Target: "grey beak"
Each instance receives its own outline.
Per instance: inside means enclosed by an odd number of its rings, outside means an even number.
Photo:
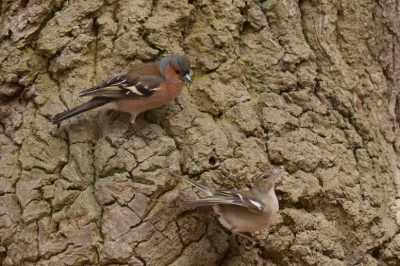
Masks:
[[[185,75],[181,77],[181,79],[189,82],[192,83],[192,80],[190,76],[188,75],[190,74],[185,74]]]
[[[281,173],[285,171],[285,169],[277,169],[273,170],[272,176],[273,174],[272,178],[278,178]]]
[[[279,174],[285,171],[285,169],[275,169],[273,174]]]

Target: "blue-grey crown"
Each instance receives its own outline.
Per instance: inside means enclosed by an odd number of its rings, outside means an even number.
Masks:
[[[163,58],[158,62],[159,68],[164,78],[165,76],[165,69],[168,64],[169,64],[172,66],[176,66],[180,67],[185,74],[189,74],[190,72],[190,63],[189,59],[185,56],[181,55],[177,55],[175,54],[173,55],[167,56]]]

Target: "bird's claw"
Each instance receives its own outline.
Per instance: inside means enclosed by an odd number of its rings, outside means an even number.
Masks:
[[[252,248],[257,245],[257,243],[251,236],[245,235],[247,234],[237,232],[236,234],[241,237],[242,237],[242,241],[239,241],[241,245],[242,244],[247,250],[253,249]],[[251,245],[246,245],[246,243],[249,243],[250,241]]]
[[[240,243],[244,246],[246,250],[250,250],[254,247],[256,246],[256,242],[254,242],[250,241],[251,244],[249,245],[247,245],[245,244],[250,242],[248,241],[246,240]]]
[[[154,137],[148,137],[149,133],[150,134],[154,131],[150,131],[147,135],[143,133],[141,129],[134,123],[132,124],[136,127],[137,131],[135,135],[140,136],[145,142],[147,146],[149,144],[148,141],[154,140],[158,138],[158,136]]]
[[[158,137],[159,136],[151,137],[147,136],[149,135],[154,131],[150,131],[147,135],[145,134],[141,131],[137,132],[136,135],[140,137],[144,140],[147,145],[149,144],[148,141],[156,140]]]

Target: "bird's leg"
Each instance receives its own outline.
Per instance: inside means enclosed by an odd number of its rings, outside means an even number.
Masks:
[[[143,133],[139,127],[135,122],[136,116],[132,115],[131,118],[131,122],[136,128],[139,134],[136,135],[138,135],[143,138],[143,139],[146,143],[148,146],[148,140],[154,140],[158,138],[156,137],[149,137]],[[149,135],[151,133],[150,131]]]
[[[241,244],[242,244],[248,249],[250,249],[256,245],[257,243],[252,237],[240,232],[234,232],[234,234],[238,235],[252,243],[252,245],[250,246],[246,246],[244,242],[241,242]]]

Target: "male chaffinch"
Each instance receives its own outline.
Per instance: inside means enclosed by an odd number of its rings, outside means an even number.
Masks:
[[[271,169],[260,175],[256,180],[251,190],[212,190],[205,186],[174,173],[171,174],[184,180],[197,187],[205,193],[206,197],[195,200],[182,202],[185,206],[190,207],[212,206],[214,210],[219,216],[218,220],[222,225],[233,233],[241,236],[255,244],[255,239],[242,233],[245,232],[251,232],[263,230],[269,226],[273,221],[279,209],[279,203],[275,193],[275,184],[278,177],[285,170],[279,169]]]
[[[96,86],[81,92],[80,97],[94,96],[90,101],[72,109],[58,114],[53,117],[53,125],[71,117],[90,110],[117,110],[127,112],[131,114],[131,123],[136,126],[142,137],[147,141],[148,138],[135,123],[137,115],[147,110],[157,108],[178,97],[182,90],[186,81],[193,82],[189,75],[190,71],[190,61],[186,56],[180,55],[171,55],[161,59],[157,62],[143,63],[130,68],[126,74],[120,75],[103,82]]]

